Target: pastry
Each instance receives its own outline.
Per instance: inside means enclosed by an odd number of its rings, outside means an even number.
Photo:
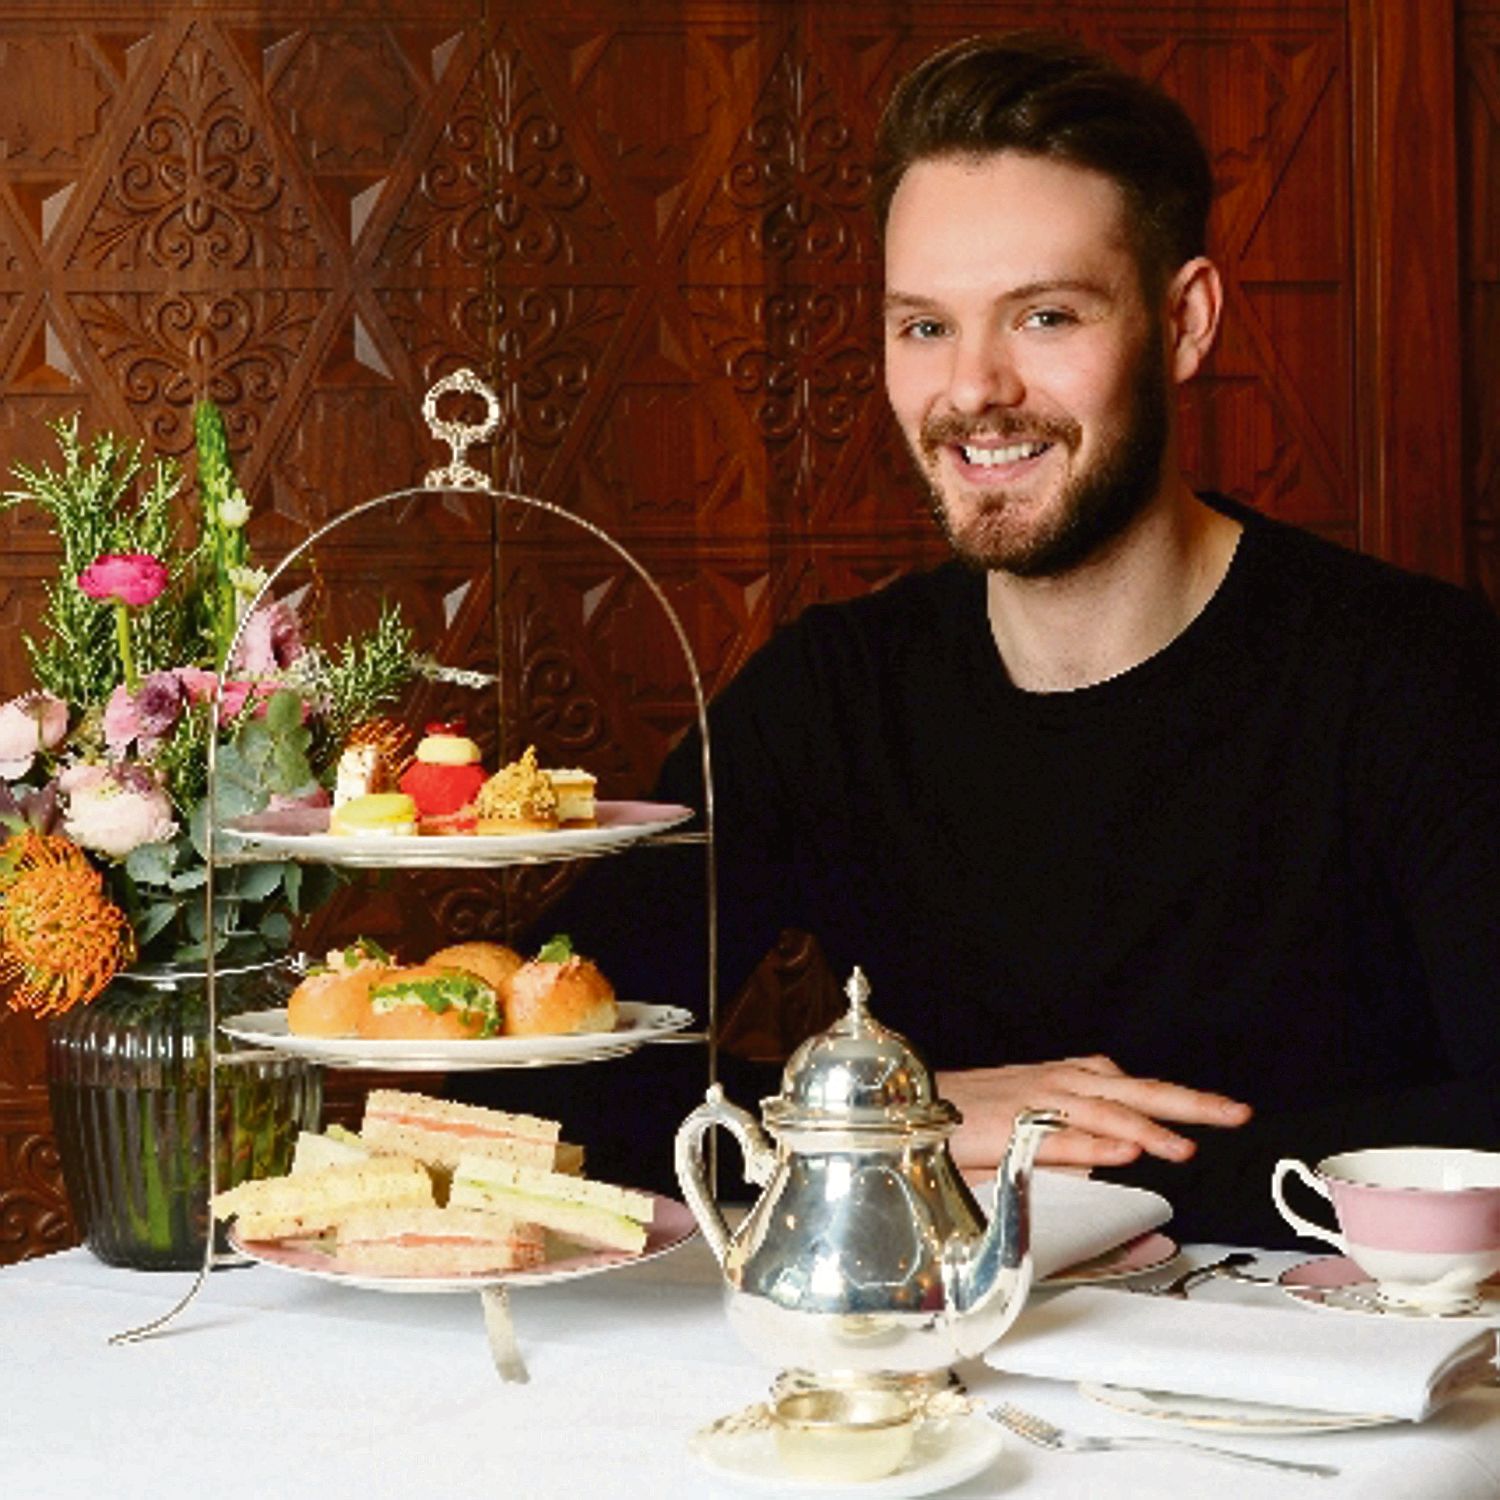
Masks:
[[[558,796],[547,773],[538,768],[535,747],[531,745],[519,760],[504,767],[484,783],[476,798],[477,830],[480,834],[509,834],[551,831],[558,827]]]
[[[593,827],[596,823],[595,795],[596,777],[580,767],[545,771],[558,798],[558,822],[562,827]]]
[[[329,832],[334,835],[360,838],[377,837],[414,836],[418,831],[416,807],[410,796],[399,792],[359,794],[331,811]]]
[[[480,747],[463,733],[463,721],[427,724],[424,738],[418,743],[414,760],[399,777],[399,789],[411,796],[417,807],[421,830],[428,833],[457,833],[474,831],[475,819],[472,805],[486,779],[482,766]]]

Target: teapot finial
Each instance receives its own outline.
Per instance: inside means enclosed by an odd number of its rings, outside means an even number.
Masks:
[[[868,1019],[867,1005],[870,993],[870,985],[861,967],[856,964],[845,986],[845,993],[850,1003],[851,1016],[860,1020]]]

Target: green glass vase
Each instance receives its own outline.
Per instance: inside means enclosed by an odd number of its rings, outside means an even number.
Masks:
[[[241,1046],[220,1035],[216,1129],[209,1133],[206,976],[199,970],[164,964],[117,976],[95,1000],[49,1022],[48,1088],[64,1183],[87,1248],[107,1264],[150,1270],[194,1269],[203,1262],[207,1226],[208,1142],[216,1142],[218,1188],[288,1170],[299,1129],[317,1129],[322,1109],[322,1068],[301,1059]],[[288,966],[279,961],[215,970],[218,1016],[284,1005],[294,979]]]

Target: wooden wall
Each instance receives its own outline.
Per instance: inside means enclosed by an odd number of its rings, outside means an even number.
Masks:
[[[238,469],[257,509],[251,535],[267,561],[356,502],[413,484],[439,459],[420,421],[421,394],[443,373],[473,365],[501,391],[507,423],[483,458],[499,482],[561,503],[612,531],[645,562],[683,615],[710,690],[809,600],[849,596],[942,553],[883,406],[879,366],[878,259],[863,200],[877,105],[900,70],[944,40],[1014,24],[1061,24],[1177,93],[1204,129],[1222,188],[1212,231],[1230,295],[1224,340],[1185,402],[1186,452],[1196,478],[1348,544],[1500,593],[1500,302],[1497,297],[1500,0],[983,4],[954,0],[490,0],[161,4],[36,2],[0,15],[0,468],[49,456],[45,420],[67,412],[188,457],[191,402],[207,392],[227,410]],[[642,789],[690,711],[686,673],[659,611],[618,561],[570,529],[519,522],[504,538],[488,503],[392,510],[334,533],[317,557],[321,617],[333,632],[393,593],[441,660],[507,671],[497,702],[426,692],[408,713],[462,707],[494,753],[534,739],[556,760],[589,763],[615,796]],[[0,1261],[70,1241],[45,1106],[40,1027],[0,1017]],[[729,1022],[730,1039],[751,1052],[782,1046],[828,999],[814,952],[793,934]],[[19,633],[36,619],[51,552],[30,516],[0,516],[0,688],[27,686]],[[453,875],[426,884],[422,920],[444,933],[499,932],[547,891]],[[397,895],[363,891],[328,917],[390,935],[412,919]]]

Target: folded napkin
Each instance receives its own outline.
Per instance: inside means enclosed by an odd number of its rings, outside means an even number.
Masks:
[[[1082,1287],[1030,1302],[1010,1331],[984,1356],[988,1364],[1011,1373],[1342,1414],[1367,1414],[1421,1421],[1449,1397],[1494,1375],[1495,1331],[1469,1322],[1401,1320],[1321,1313],[1285,1306],[1152,1297],[1115,1289]]]
[[[1031,1226],[1034,1277],[1039,1280],[1104,1253],[1164,1223],[1173,1212],[1167,1200],[1148,1190],[1093,1179],[1074,1173],[1039,1168],[1032,1177]],[[990,1182],[976,1191],[986,1214],[993,1211],[994,1187]]]

